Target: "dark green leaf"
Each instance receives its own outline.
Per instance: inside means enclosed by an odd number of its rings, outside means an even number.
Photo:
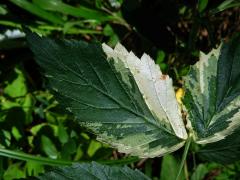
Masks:
[[[100,20],[98,21],[116,20],[116,18],[103,12],[96,10],[91,9],[83,6],[76,7],[69,5],[65,3],[60,0],[50,0],[52,1],[46,0],[34,0],[33,2],[40,7],[44,9],[59,12],[64,14],[68,14],[77,17],[81,17],[89,19]]]
[[[199,0],[198,6],[198,10],[200,13],[204,11],[206,8],[208,4],[208,0]]]
[[[224,1],[214,9],[210,12],[214,14],[217,13],[218,13],[230,8],[239,7],[240,5],[240,1],[238,0],[226,0]]]
[[[154,157],[176,150],[182,146],[184,142],[176,136],[169,122],[166,122],[163,117],[156,118],[155,113],[150,111],[130,71],[124,66],[123,62],[119,61],[108,60],[102,49],[102,46],[98,44],[90,44],[80,41],[59,40],[55,41],[47,38],[43,38],[31,33],[27,33],[27,39],[31,48],[35,55],[37,61],[47,77],[49,86],[57,99],[62,105],[76,116],[80,124],[88,128],[98,135],[98,139],[118,148],[119,151],[142,157]],[[170,102],[176,102],[174,91],[171,89],[173,96]],[[175,119],[179,111],[173,112]],[[168,86],[172,88],[170,80]],[[177,107],[177,103],[171,109]],[[184,128],[179,131],[185,132]]]
[[[240,160],[240,127],[239,129],[234,132],[234,133],[222,140],[217,142],[208,144],[204,147],[202,148],[198,151],[198,155],[209,161],[213,161],[218,163],[225,164],[233,163],[235,161]]]
[[[8,13],[7,9],[5,8],[6,7],[0,4],[0,15],[4,15]]]
[[[105,180],[109,179],[114,180],[149,180],[149,178],[147,177],[139,171],[137,170],[133,170],[127,167],[127,166],[123,167],[111,166],[102,165],[94,162],[90,163],[74,164],[72,166],[68,167],[63,167],[55,169],[41,176],[37,177],[37,179],[42,180],[50,180],[54,179],[61,180],[70,180],[68,179],[75,180],[83,179],[90,180],[97,180],[95,179],[101,180]]]
[[[57,16],[44,10],[30,2],[26,0],[11,0],[9,1],[20,7],[35,15],[36,15],[41,18],[46,20],[55,24],[63,24],[63,20]]]
[[[58,136],[61,143],[63,144],[67,143],[67,142],[69,138],[69,137],[65,128],[64,128],[62,123],[59,123],[58,128]]]

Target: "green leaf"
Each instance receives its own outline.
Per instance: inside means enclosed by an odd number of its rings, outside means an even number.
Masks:
[[[68,134],[66,129],[64,128],[62,123],[59,123],[58,128],[58,136],[61,143],[63,144],[67,142],[69,138]]]
[[[199,0],[198,5],[198,10],[200,13],[204,11],[206,8],[208,4],[208,0]]]
[[[7,82],[6,81],[7,85],[4,89],[4,93],[11,97],[19,97],[24,96],[27,92],[27,88],[26,84],[25,80],[26,81],[23,73],[20,69],[16,68],[15,67],[14,74],[15,78],[11,81]]]
[[[4,5],[1,5],[0,3],[0,15],[6,15],[8,12]]]
[[[75,153],[76,153],[77,149],[78,151],[76,144],[76,143],[73,139],[69,139],[69,141],[63,145],[61,152],[61,155],[62,159],[66,159],[70,160],[71,159],[71,155]]]
[[[26,124],[30,124],[31,123],[33,119],[32,115],[34,104],[34,102],[35,104],[34,99],[31,94],[27,94],[24,99],[23,103],[22,104],[23,111],[25,112],[25,117],[26,115],[25,122]]]
[[[27,174],[30,176],[35,176],[39,175],[39,174],[44,172],[44,166],[41,164],[37,162],[33,161],[27,161],[26,166],[25,164]]]
[[[25,174],[23,170],[22,170],[20,166],[22,165],[20,163],[17,163],[13,164],[7,167],[9,168],[4,172],[3,179],[5,180],[9,180],[16,179],[25,178]]]
[[[240,63],[240,35],[232,40],[224,44],[216,50],[214,50],[207,55],[201,54],[200,61],[190,69],[190,71],[187,77],[185,77],[185,95],[183,100],[187,113],[188,127],[189,127],[195,141],[200,144],[212,143],[223,139],[234,132],[240,125],[239,117],[240,115]]]
[[[194,171],[191,177],[191,180],[203,180],[205,176],[209,171],[209,170],[205,164],[199,164],[195,170]]]
[[[35,15],[39,17],[55,24],[63,24],[63,20],[57,16],[44,10],[41,8],[26,0],[11,0],[9,1],[16,5]]]
[[[109,37],[108,43],[107,44],[111,46],[115,46],[119,40],[119,39],[118,35],[114,32],[113,28],[108,24],[104,27],[103,32],[104,35]]]
[[[239,0],[226,0],[224,1],[210,12],[213,14],[218,13],[230,8],[239,7],[240,5],[240,4]]]
[[[102,144],[94,140],[91,140],[91,141],[88,148],[87,153],[91,158],[96,152],[98,150],[102,147]]]
[[[50,158],[55,159],[57,158],[58,152],[55,146],[51,140],[46,136],[42,135],[41,138],[41,142],[43,151],[47,154]]]
[[[208,161],[212,162],[212,161],[223,164],[229,164],[240,159],[240,128],[238,128],[234,133],[222,140],[217,142],[208,144],[202,148],[198,151],[198,155]]]
[[[52,11],[59,12],[64,14],[68,14],[77,17],[82,17],[88,19],[92,19],[100,21],[116,20],[116,18],[103,12],[88,8],[81,5],[82,6],[76,7],[72,6],[65,3],[60,0],[50,0],[52,1],[46,0],[33,0],[34,4],[35,4],[44,9]]]
[[[141,63],[140,59],[137,59],[140,65],[145,66],[147,74],[144,76],[144,69],[141,70],[140,77],[137,75],[133,77],[136,73],[133,68],[131,73],[122,60],[121,61],[116,57],[111,57],[111,48],[109,47],[104,51],[109,51],[108,58],[104,53],[100,44],[90,44],[80,41],[59,40],[55,41],[47,38],[43,38],[31,33],[27,33],[27,39],[31,49],[34,53],[37,61],[48,80],[49,86],[56,98],[64,107],[75,115],[81,125],[86,127],[97,135],[99,140],[107,143],[117,148],[121,152],[128,153],[136,156],[145,157],[155,157],[175,150],[181,147],[185,142],[187,136],[175,96],[174,90],[172,86],[172,81],[168,76],[162,75],[158,66],[146,54],[142,58],[142,62],[146,64],[149,60],[151,67]],[[133,53],[129,53],[128,61],[135,57]],[[151,76],[151,70],[157,73]],[[145,89],[142,82],[148,85]],[[120,43],[117,48],[121,48]],[[141,88],[142,92],[138,89]]]
[[[13,136],[17,141],[22,138],[22,136],[18,129],[14,126],[13,125],[11,132]]]
[[[74,180],[84,179],[93,180],[99,179],[100,180],[104,180],[108,179],[115,180],[119,179],[130,180],[149,180],[149,178],[147,177],[139,171],[137,170],[133,170],[129,168],[126,165],[125,167],[111,166],[102,165],[95,162],[90,163],[74,164],[73,165],[69,167],[65,167],[57,168],[41,176],[37,177],[37,179],[42,180],[58,179],[65,180],[71,179]]]
[[[157,58],[156,63],[159,64],[160,64],[164,61],[166,54],[163,50],[159,50],[157,53]]]
[[[160,179],[163,180],[175,180],[177,176],[180,165],[180,160],[179,160],[172,155],[171,154],[167,154],[169,155],[164,156],[162,161],[161,168],[161,172]],[[179,180],[183,180],[184,178],[184,174],[182,170],[181,176],[180,174]]]

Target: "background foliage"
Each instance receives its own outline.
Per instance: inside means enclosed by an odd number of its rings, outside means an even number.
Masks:
[[[24,23],[35,32],[52,37],[81,39],[87,41],[96,41],[105,42],[112,47],[119,41],[130,50],[139,56],[144,52],[150,54],[163,71],[173,77],[176,89],[182,86],[182,77],[188,72],[189,66],[197,61],[200,51],[207,52],[218,45],[222,39],[228,39],[240,30],[240,16],[239,1],[233,0],[220,0],[216,1],[198,0],[192,1],[158,0],[150,1],[144,0],[140,1],[136,0],[127,1],[119,0],[97,0],[93,1],[87,0],[10,0],[0,2],[0,128],[0,155],[4,154],[4,148],[14,150],[14,157],[20,157],[19,150],[31,154],[62,160],[66,164],[72,161],[83,162],[93,160],[108,164],[110,160],[118,160],[110,163],[117,164],[127,164],[131,167],[139,169],[150,177],[156,179],[169,179],[169,174],[176,174],[181,151],[160,158],[139,160],[134,158],[123,161],[126,156],[96,141],[94,135],[88,133],[75,122],[72,116],[66,113],[58,104],[47,90],[38,69],[28,48],[23,34],[19,31]],[[240,179],[240,163],[221,165],[198,158],[194,153],[195,147],[191,147],[192,152],[188,156],[188,163],[182,175],[182,179],[187,177],[194,180],[207,179]],[[22,161],[4,157],[0,157],[0,176],[4,179],[20,178],[40,174],[51,167],[32,160]],[[181,95],[181,89],[176,92]]]

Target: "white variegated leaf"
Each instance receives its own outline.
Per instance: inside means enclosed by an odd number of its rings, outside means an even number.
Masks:
[[[189,74],[185,79],[185,92],[184,103],[187,113],[188,127],[192,133],[195,141],[200,144],[204,144],[211,143],[225,139],[229,135],[233,133],[240,125],[240,52],[239,41],[235,39],[223,45],[222,46],[206,55],[201,52],[200,60],[191,69]]]
[[[161,123],[166,125],[167,127],[172,128],[177,136],[183,139],[187,139],[187,135],[179,108],[176,99],[174,90],[172,84],[172,80],[168,75],[163,75],[158,65],[156,65],[152,59],[145,53],[140,59],[131,52],[129,53],[121,44],[117,44],[116,49],[112,49],[105,44],[103,44],[103,49],[108,56],[108,58],[112,58],[116,61],[122,61],[127,69],[129,68],[139,88],[139,89],[143,96],[146,103],[153,114],[159,119]],[[124,72],[121,69],[120,72]]]
[[[48,81],[48,85],[59,102],[68,110],[73,113],[80,124],[90,130],[97,135],[98,140],[106,143],[116,148],[121,152],[141,157],[152,157],[161,156],[176,150],[183,146],[187,137],[172,85],[171,79],[167,76],[163,76],[158,66],[156,66],[149,56],[145,55],[140,60],[132,53],[128,53],[120,44],[113,50],[105,45],[94,44],[90,44],[80,41],[67,40],[57,41],[47,38],[41,38],[35,34],[29,33],[27,39],[39,65],[43,71]]]

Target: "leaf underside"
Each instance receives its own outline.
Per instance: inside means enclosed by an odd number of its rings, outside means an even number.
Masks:
[[[107,143],[119,149],[119,151],[141,157],[156,157],[174,151],[179,148],[185,143],[183,139],[179,138],[171,124],[165,117],[159,117],[151,110],[143,97],[144,96],[140,90],[132,74],[126,66],[123,61],[119,61],[113,58],[107,58],[106,54],[104,53],[100,44],[89,44],[81,41],[67,40],[53,40],[46,38],[42,38],[35,34],[28,32],[27,39],[30,47],[33,52],[38,63],[47,79],[49,87],[56,98],[65,108],[74,114],[81,125],[89,129],[98,136],[99,140]]]
[[[135,179],[144,180],[149,180],[149,178],[139,171],[137,170],[133,170],[127,167],[127,166],[123,167],[111,166],[102,165],[94,162],[90,163],[73,164],[72,166],[63,167],[59,167],[52,170],[34,179],[45,180],[50,180],[54,179],[61,180],[70,180],[68,179],[75,180],[83,179],[92,180],[97,180],[95,179],[102,180],[111,179],[115,180],[119,179],[130,180],[137,180]]]

